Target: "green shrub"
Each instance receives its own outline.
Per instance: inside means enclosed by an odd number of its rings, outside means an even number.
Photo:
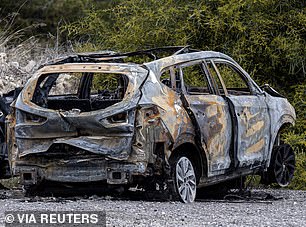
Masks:
[[[296,167],[294,177],[291,183],[288,187],[288,188],[298,190],[306,190],[306,153],[303,153],[301,152],[296,154]]]
[[[19,183],[20,179],[19,177],[12,177],[14,178],[6,179],[2,179],[0,180],[0,184],[2,184],[5,188],[12,189],[20,187]]]

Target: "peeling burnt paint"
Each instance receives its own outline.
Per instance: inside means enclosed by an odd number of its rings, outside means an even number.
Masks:
[[[24,185],[36,184],[43,180],[66,182],[78,182],[105,181],[109,184],[145,185],[148,178],[169,180],[171,159],[176,155],[188,153],[196,165],[199,186],[215,183],[251,173],[262,171],[269,167],[273,146],[280,128],[286,124],[294,124],[295,113],[293,108],[286,99],[263,91],[233,59],[221,53],[207,51],[189,53],[181,53],[142,64],[115,62],[130,55],[102,55],[90,55],[85,62],[86,55],[82,55],[77,62],[73,63],[70,57],[42,67],[27,83],[13,106],[13,112],[7,116],[7,142],[9,149],[11,167],[14,174],[20,174]],[[73,108],[65,109],[65,97],[58,97],[52,102],[60,101],[64,103],[62,108],[49,108],[35,99],[39,93],[41,78],[63,73],[81,73],[85,78],[80,86],[86,87],[85,81],[90,79],[90,75],[96,73],[115,74],[128,80],[123,97],[102,108],[91,109],[93,100],[86,96],[72,99],[66,98]],[[220,59],[234,65],[244,76],[248,82],[251,93],[246,95],[238,91],[233,95],[223,86],[224,96],[220,94],[204,63],[208,59]],[[200,64],[209,82],[207,94],[189,94],[184,85],[184,77],[182,70],[174,71],[182,66],[187,67],[193,64]],[[161,82],[161,76],[166,70],[170,70],[170,86]],[[99,99],[99,103],[113,101],[101,93],[94,97]],[[78,108],[83,99],[88,105],[85,110]],[[50,98],[46,92],[47,105]],[[178,81],[182,87],[177,86]]]

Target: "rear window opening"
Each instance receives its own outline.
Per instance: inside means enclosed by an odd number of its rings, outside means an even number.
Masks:
[[[82,112],[87,112],[106,108],[120,102],[124,98],[128,84],[128,79],[126,75],[109,73],[99,73],[86,72],[82,73],[62,73],[44,74],[39,78],[32,100],[32,102],[44,108],[56,110],[67,110],[78,109]]]

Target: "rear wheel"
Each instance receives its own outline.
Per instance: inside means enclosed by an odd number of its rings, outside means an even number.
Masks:
[[[183,155],[179,156],[173,161],[172,166],[172,177],[174,185],[174,196],[180,200],[185,203],[190,203],[194,201],[196,196],[196,190],[197,182],[196,177],[195,168],[191,160],[187,157]]]

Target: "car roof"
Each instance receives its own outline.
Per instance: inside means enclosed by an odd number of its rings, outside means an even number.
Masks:
[[[199,60],[204,59],[208,59],[219,58],[227,60],[235,64],[235,65],[239,66],[232,58],[225,54],[219,52],[211,51],[199,51],[195,52],[176,55],[172,55],[168,57],[163,58],[143,64],[145,65],[152,70],[157,72],[163,70],[163,69],[177,64],[181,64],[185,62]]]
[[[132,52],[119,53],[112,51],[105,51],[85,53],[80,53],[64,56],[48,62],[40,67],[41,68],[48,65],[57,65],[69,63],[116,63],[141,64],[147,64],[155,62],[164,61],[171,59],[177,59],[181,62],[183,57],[187,60],[194,60],[198,58],[209,58],[220,57],[228,60],[233,61],[233,59],[226,55],[218,52],[210,51],[204,51],[192,49],[188,46],[166,46],[168,47],[163,47],[144,50],[140,50]],[[144,56],[150,59],[149,61],[138,62],[130,61],[124,61],[131,57],[140,57]]]

